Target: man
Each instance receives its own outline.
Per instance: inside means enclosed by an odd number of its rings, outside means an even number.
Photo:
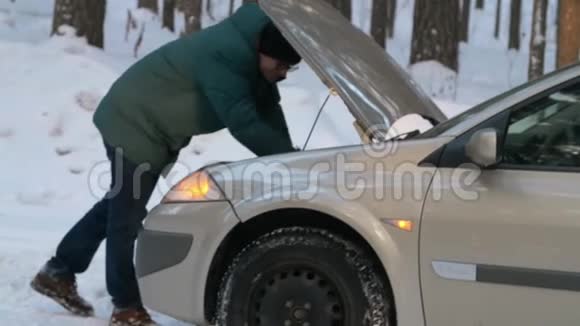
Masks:
[[[91,208],[64,237],[56,249],[56,253],[43,267],[30,284],[35,290],[55,300],[71,312],[84,316],[93,316],[93,307],[77,293],[75,274],[85,272],[101,242],[106,238],[106,278],[107,288],[115,307],[109,325],[120,326],[156,325],[142,305],[134,270],[133,259],[134,242],[146,212],[146,205],[160,176],[177,158],[179,151],[188,144],[192,136],[227,128],[238,141],[259,156],[294,151],[280,104],[280,97],[276,83],[286,78],[287,72],[300,61],[300,57],[256,4],[250,3],[243,6],[231,17],[205,30],[170,42],[145,57],[129,68],[113,85],[101,102],[94,116],[94,122],[103,138],[112,173],[111,188],[105,197]]]

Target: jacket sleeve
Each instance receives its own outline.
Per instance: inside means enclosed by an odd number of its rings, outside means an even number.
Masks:
[[[226,65],[217,65],[211,69],[215,72],[210,76],[206,76],[199,81],[206,96],[218,115],[234,138],[256,155],[261,156],[294,151],[290,138],[284,135],[288,131],[278,130],[277,126],[273,125],[258,113],[257,106],[248,81],[242,76],[230,71]]]
[[[276,104],[273,108],[269,108],[266,118],[271,126],[284,138],[290,143],[292,143],[287,124],[283,111],[280,105]]]

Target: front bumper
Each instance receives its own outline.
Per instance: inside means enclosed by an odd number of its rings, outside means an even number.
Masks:
[[[189,203],[163,204],[154,208],[146,218],[143,231],[139,235],[136,245],[136,271],[142,299],[145,306],[178,319],[201,325],[207,325],[204,313],[204,299],[205,287],[211,262],[219,245],[228,233],[239,222],[228,201],[210,201]]]
[[[136,254],[136,273],[138,278],[144,277],[151,274],[158,272],[176,265],[182,262],[190,251],[193,241],[193,235],[173,232],[165,232],[145,229],[138,235],[138,246]]]

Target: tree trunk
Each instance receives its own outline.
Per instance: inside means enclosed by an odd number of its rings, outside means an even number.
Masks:
[[[476,0],[476,8],[479,9],[484,9],[484,0]]]
[[[88,44],[104,49],[104,24],[106,4],[106,0],[78,0],[74,1],[66,0],[57,0],[55,3],[55,11],[53,19],[53,23],[52,34],[57,33],[59,26],[65,24],[75,28],[77,36],[86,38]]]
[[[55,0],[52,24],[51,36],[55,34],[59,34],[58,30],[60,26],[65,25],[69,26],[74,27],[74,18],[75,4],[75,0]]]
[[[212,0],[206,0],[206,11],[208,16],[211,20],[215,20],[215,18],[213,14],[213,5]]]
[[[158,14],[158,4],[157,0],[138,0],[138,8],[143,8],[150,9],[153,13]]]
[[[495,23],[494,32],[494,36],[497,40],[499,37],[501,20],[501,10],[502,2],[501,0],[497,0]]]
[[[387,29],[389,37],[392,38],[394,37],[395,26],[396,12],[397,4],[397,0],[388,0],[387,3]]]
[[[231,16],[233,14],[234,10],[235,0],[230,0],[229,3],[229,16]]]
[[[78,31],[77,35],[86,37],[89,44],[100,48],[104,48],[104,25],[106,6],[106,0],[76,0],[79,7],[78,12],[79,10],[78,20],[76,24]]]
[[[351,0],[327,0],[325,1],[329,3],[343,14],[343,16],[347,18],[349,20],[351,20],[352,12],[352,5]]]
[[[176,1],[174,0],[164,0],[163,5],[162,21],[162,25],[164,28],[168,28],[171,32],[175,32],[175,11]]]
[[[185,29],[184,34],[190,34],[201,30],[201,20],[203,0],[183,0],[184,11],[185,25]]]
[[[471,0],[462,0],[461,15],[460,20],[461,28],[459,37],[460,41],[468,42],[469,36],[470,15],[471,7]]]
[[[580,60],[580,24],[578,20],[580,16],[580,1],[574,0],[560,0],[559,4],[558,33],[558,43],[557,68],[561,68],[576,62]]]
[[[459,15],[459,1],[446,1],[416,0],[415,4],[412,40],[412,45],[410,63],[412,64],[423,61],[432,60],[436,60],[456,72],[458,71],[458,19],[451,19]]]
[[[509,33],[509,41],[508,48],[513,49],[520,50],[520,34],[521,12],[521,4],[522,4],[521,0],[511,0],[511,5]]]
[[[543,75],[544,67],[544,56],[546,41],[546,17],[548,0],[534,0],[534,7],[532,21],[532,31],[530,43],[530,54],[528,72],[528,79],[531,80],[537,79]]]
[[[373,0],[372,14],[371,19],[371,34],[374,39],[381,47],[386,48],[386,41],[387,13],[387,0]]]

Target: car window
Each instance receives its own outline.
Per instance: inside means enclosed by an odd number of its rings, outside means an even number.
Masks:
[[[551,94],[531,104],[513,111],[510,117],[502,153],[504,164],[529,165],[547,167],[580,167],[580,84],[576,83]]]

